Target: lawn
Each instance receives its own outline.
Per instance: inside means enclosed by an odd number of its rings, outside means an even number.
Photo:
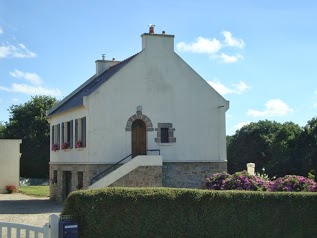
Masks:
[[[41,197],[49,197],[49,186],[20,186],[20,192],[27,195]]]

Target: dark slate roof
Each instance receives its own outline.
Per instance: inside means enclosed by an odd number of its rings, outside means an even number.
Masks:
[[[137,55],[140,53],[138,53],[117,64],[111,67],[100,75],[96,77],[94,76],[88,80],[80,86],[64,99],[55,106],[48,111],[47,113],[47,117],[51,117],[51,116],[83,105],[83,97],[90,95],[93,92],[120,70],[127,64]]]

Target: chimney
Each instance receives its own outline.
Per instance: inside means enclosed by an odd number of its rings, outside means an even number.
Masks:
[[[102,74],[103,72],[107,70],[111,67],[119,63],[120,63],[120,61],[116,61],[114,57],[112,60],[106,60],[105,58],[105,54],[102,54],[102,58],[101,60],[97,60],[95,61],[96,65],[96,76],[98,76]]]
[[[151,24],[149,26],[149,33],[145,33],[141,35],[142,39],[142,50],[153,51],[155,51],[154,55],[155,54],[164,54],[164,52],[174,52],[174,35],[169,35],[164,31],[162,31],[162,34],[156,34],[154,33],[154,29],[155,25]]]
[[[155,25],[151,24],[149,24],[149,34],[154,34],[154,29]]]

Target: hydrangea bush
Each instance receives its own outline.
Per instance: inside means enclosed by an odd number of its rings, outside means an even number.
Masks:
[[[268,192],[269,191],[277,191],[296,192],[316,192],[317,183],[313,180],[302,176],[290,175],[286,175],[285,177],[279,178],[274,181],[270,181],[265,185]]]
[[[221,173],[214,174],[210,177],[206,179],[206,185],[207,189],[214,190],[238,190],[261,191],[265,191],[274,192],[278,191],[297,192],[316,192],[317,188],[317,184],[312,179],[306,178],[302,176],[290,175],[274,180],[273,181],[261,178],[260,177],[249,174],[245,171],[241,172],[238,172],[232,175],[225,172]]]

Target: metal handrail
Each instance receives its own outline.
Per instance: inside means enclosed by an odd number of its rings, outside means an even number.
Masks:
[[[118,168],[114,168],[117,166],[123,161],[130,157],[131,156],[133,155],[131,154],[127,156],[111,166],[97,175],[91,179],[90,184],[91,185],[99,180],[103,177],[111,172],[117,169]],[[158,152],[159,156],[160,154],[160,150],[158,149],[154,149],[150,150],[146,150],[146,152]],[[110,171],[111,169],[112,171]]]

